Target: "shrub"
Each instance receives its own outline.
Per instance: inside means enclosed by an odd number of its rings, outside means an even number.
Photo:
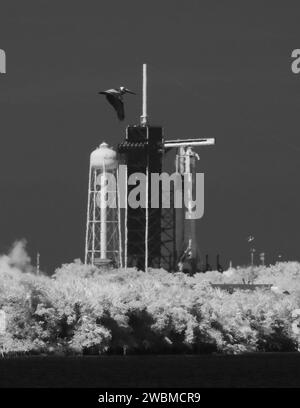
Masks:
[[[163,270],[151,270],[147,273],[133,269],[102,272],[93,267],[84,265],[79,262],[64,265],[55,271],[52,277],[36,276],[29,270],[22,271],[17,267],[4,261],[2,256],[0,260],[0,308],[6,312],[8,324],[6,332],[0,335],[0,352],[4,355],[12,353],[77,353],[81,354],[118,353],[152,353],[173,352],[196,353],[205,352],[238,353],[264,351],[298,351],[300,338],[295,329],[295,310],[300,308],[299,283],[300,268],[298,263],[281,263],[269,268],[237,269],[229,276],[215,272],[190,276],[180,273],[170,274]],[[210,283],[241,283],[250,279],[258,283],[273,283],[290,291],[290,296],[261,289],[250,291],[238,290],[231,294],[211,287]]]

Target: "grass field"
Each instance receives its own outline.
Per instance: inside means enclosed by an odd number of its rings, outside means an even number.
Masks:
[[[98,356],[76,357],[24,357],[0,359],[0,387],[125,387],[264,387],[300,387],[300,353],[263,353],[265,354],[233,355],[158,355],[136,356]]]

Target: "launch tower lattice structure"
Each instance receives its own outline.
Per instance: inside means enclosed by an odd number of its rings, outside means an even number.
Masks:
[[[126,140],[118,145],[118,151],[123,157],[126,164],[127,172],[127,180],[136,173],[141,173],[145,175],[145,186],[141,187],[145,189],[145,203],[137,208],[133,208],[126,199],[125,215],[124,220],[125,224],[124,253],[124,262],[125,268],[128,266],[135,266],[139,269],[146,270],[150,267],[160,268],[161,255],[161,207],[157,208],[151,208],[151,173],[161,173],[162,165],[162,155],[161,151],[162,139],[162,127],[146,126],[128,126],[126,132]],[[130,193],[136,186],[127,183],[127,199]],[[156,192],[160,195],[160,191]]]

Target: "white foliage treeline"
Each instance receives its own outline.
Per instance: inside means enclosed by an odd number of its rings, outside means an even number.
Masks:
[[[35,275],[23,243],[17,243],[9,254],[0,257],[0,308],[6,315],[6,331],[0,334],[0,354],[5,355],[27,353],[97,354],[106,353],[152,353],[238,353],[264,351],[296,351],[300,346],[300,336],[296,329],[297,325],[295,310],[300,308],[300,264],[292,262],[255,270],[235,269],[230,277],[214,272],[203,274],[199,273],[192,277],[180,273],[170,274],[163,270],[152,270],[148,274],[134,269],[113,271],[102,273],[92,266],[83,265],[79,261],[63,265],[51,277]],[[231,294],[219,289],[213,289],[209,283],[241,283],[250,277],[253,282],[273,283],[290,291],[288,295],[267,290],[244,291],[238,290]]]

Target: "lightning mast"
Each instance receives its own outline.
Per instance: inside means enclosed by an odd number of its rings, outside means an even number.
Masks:
[[[140,119],[141,126],[146,126],[148,121],[147,108],[147,64],[144,63],[143,66],[143,98],[142,111],[142,115]]]

